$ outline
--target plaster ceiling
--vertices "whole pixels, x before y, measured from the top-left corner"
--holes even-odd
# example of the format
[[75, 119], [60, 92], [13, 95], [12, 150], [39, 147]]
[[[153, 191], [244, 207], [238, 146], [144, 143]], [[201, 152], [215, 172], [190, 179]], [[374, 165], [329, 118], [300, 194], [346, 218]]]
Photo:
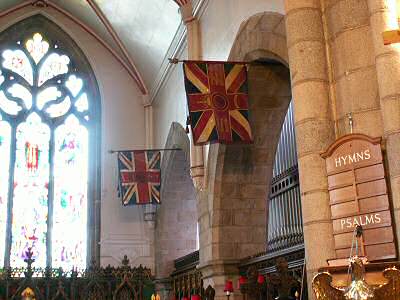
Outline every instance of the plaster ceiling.
[[[106, 17], [125, 46], [129, 54], [143, 79], [147, 89], [150, 89], [154, 82], [166, 53], [180, 24], [181, 20], [178, 7], [173, 0], [95, 0], [95, 2]], [[90, 27], [112, 47], [119, 53], [121, 52], [94, 11], [89, 5], [86, 0], [48, 0], [67, 11]], [[27, 2], [23, 0], [0, 0], [0, 12], [22, 3]]]

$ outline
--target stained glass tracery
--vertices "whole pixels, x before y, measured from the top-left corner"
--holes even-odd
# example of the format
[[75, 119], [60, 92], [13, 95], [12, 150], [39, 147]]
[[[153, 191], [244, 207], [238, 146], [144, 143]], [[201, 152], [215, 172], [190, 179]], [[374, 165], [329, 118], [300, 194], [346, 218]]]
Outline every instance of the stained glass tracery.
[[20, 50], [5, 50], [2, 55], [3, 59], [3, 63], [2, 66], [6, 69], [19, 75], [31, 85], [33, 85], [33, 72], [32, 67], [27, 56], [24, 51]]
[[42, 85], [49, 80], [57, 76], [58, 75], [64, 74], [68, 72], [68, 65], [70, 61], [70, 59], [65, 55], [60, 55], [56, 53], [51, 53], [46, 59], [41, 67], [39, 71], [39, 80], [38, 85], [40, 86]]
[[[7, 264], [15, 267], [24, 266], [25, 253], [28, 247], [32, 248], [36, 267], [61, 267], [67, 270], [86, 267], [87, 253], [89, 143], [89, 125], [90, 116], [88, 95], [86, 91], [86, 85], [75, 68], [71, 68], [72, 59], [56, 45], [51, 43], [40, 32], [27, 37], [24, 42], [17, 41], [11, 49], [0, 49], [0, 222], [0, 268]], [[11, 241], [6, 240], [8, 227], [11, 232]], [[5, 250], [11, 248], [10, 254]], [[48, 241], [52, 241], [50, 247]]]
[[14, 101], [10, 101], [5, 95], [3, 91], [0, 90], [0, 109], [7, 114], [15, 116], [16, 115], [22, 110], [22, 108], [19, 104]]
[[38, 64], [45, 54], [48, 52], [49, 48], [49, 44], [45, 41], [43, 41], [43, 38], [41, 34], [37, 33], [35, 34], [34, 34], [33, 38], [28, 40], [26, 44], [26, 48], [35, 62], [37, 64]]
[[32, 106], [32, 95], [30, 91], [26, 88], [20, 84], [15, 83], [7, 90], [11, 95], [13, 97], [18, 98], [23, 100], [25, 107], [25, 108], [29, 110]]

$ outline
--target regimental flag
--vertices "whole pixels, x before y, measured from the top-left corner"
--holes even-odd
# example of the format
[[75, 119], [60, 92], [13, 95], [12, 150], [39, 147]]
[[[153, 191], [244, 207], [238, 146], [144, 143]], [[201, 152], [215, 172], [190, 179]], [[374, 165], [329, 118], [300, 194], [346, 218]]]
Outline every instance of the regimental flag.
[[121, 194], [123, 205], [152, 204], [160, 204], [161, 174], [160, 168], [161, 154], [159, 151], [152, 151], [136, 150], [134, 151], [126, 151], [118, 152], [119, 182], [119, 190]]
[[225, 144], [231, 144], [237, 142], [248, 143], [252, 143], [252, 136], [251, 129], [248, 118], [248, 98], [247, 75], [246, 65], [242, 63], [210, 62], [184, 61], [185, 86], [186, 90], [193, 137], [195, 145], [201, 145], [210, 142], [217, 142]]

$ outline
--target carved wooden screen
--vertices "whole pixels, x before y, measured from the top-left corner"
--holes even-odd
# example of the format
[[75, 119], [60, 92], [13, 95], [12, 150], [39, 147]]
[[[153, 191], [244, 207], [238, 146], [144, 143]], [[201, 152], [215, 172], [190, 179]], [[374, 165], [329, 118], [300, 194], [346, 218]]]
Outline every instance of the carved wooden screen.
[[28, 248], [32, 248], [36, 267], [52, 266], [70, 270], [72, 267], [85, 268], [91, 248], [89, 228], [94, 228], [92, 209], [94, 183], [96, 176], [94, 165], [96, 161], [97, 149], [95, 138], [98, 128], [98, 113], [96, 105], [98, 98], [97, 86], [90, 66], [76, 44], [57, 26], [42, 16], [34, 16], [14, 25], [0, 35], [0, 230], [0, 266], [22, 267]]

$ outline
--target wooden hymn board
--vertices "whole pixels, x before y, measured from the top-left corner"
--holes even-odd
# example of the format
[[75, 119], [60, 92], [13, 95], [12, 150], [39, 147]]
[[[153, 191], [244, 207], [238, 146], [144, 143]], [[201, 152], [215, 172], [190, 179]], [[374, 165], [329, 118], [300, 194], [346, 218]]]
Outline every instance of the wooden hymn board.
[[366, 256], [370, 261], [396, 258], [396, 249], [394, 239], [393, 225], [382, 153], [380, 138], [373, 138], [360, 134], [351, 134], [338, 139], [322, 156], [326, 161], [326, 166], [328, 178], [328, 185], [336, 255], [336, 259], [349, 257], [354, 228], [360, 224], [364, 230], [361, 248], [361, 253]]

